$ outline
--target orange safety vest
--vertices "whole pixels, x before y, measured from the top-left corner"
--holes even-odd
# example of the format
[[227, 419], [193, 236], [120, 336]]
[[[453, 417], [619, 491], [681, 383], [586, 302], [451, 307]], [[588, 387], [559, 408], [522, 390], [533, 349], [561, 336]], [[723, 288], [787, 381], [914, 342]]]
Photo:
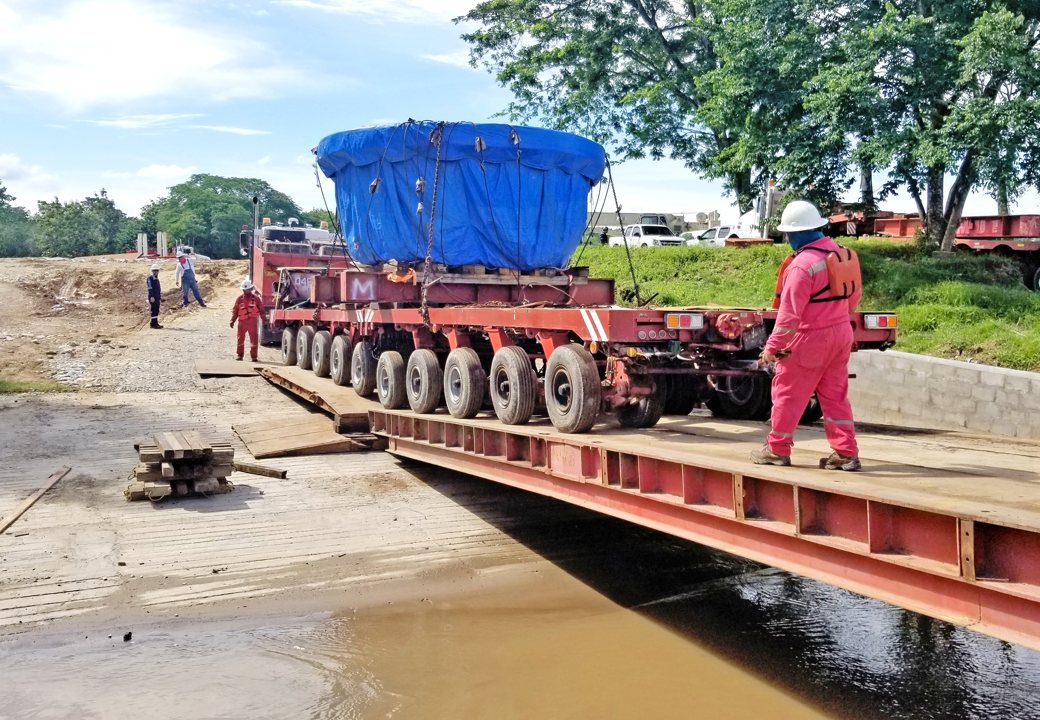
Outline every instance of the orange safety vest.
[[[810, 297], [809, 303], [818, 303], [849, 299], [862, 284], [860, 264], [855, 251], [839, 244], [837, 252], [820, 248], [808, 247], [802, 249], [826, 254], [825, 262], [828, 275], [828, 284]], [[772, 306], [775, 310], [780, 307], [781, 296], [785, 277], [790, 265], [799, 253], [795, 253], [785, 258], [779, 269]], [[855, 309], [850, 305], [850, 310]]]

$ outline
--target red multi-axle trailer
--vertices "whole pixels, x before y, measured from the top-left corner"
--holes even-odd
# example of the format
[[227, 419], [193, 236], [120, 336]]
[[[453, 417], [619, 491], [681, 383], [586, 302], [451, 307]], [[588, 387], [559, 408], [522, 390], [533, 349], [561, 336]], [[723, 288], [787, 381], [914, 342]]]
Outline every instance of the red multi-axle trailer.
[[[622, 427], [651, 427], [666, 412], [688, 413], [698, 401], [706, 403], [717, 415], [748, 419], [768, 416], [770, 377], [756, 362], [775, 320], [775, 311], [745, 308], [626, 308], [615, 305], [613, 280], [589, 278], [583, 268], [534, 274], [430, 271], [364, 268], [320, 268], [312, 265], [280, 268], [278, 279], [260, 287], [275, 300], [268, 317], [269, 330], [281, 331], [282, 360], [353, 387], [361, 397], [375, 392], [383, 406], [391, 410], [408, 405], [414, 413], [429, 413], [443, 405], [456, 418], [473, 418], [488, 401], [500, 420], [509, 425], [523, 424], [542, 406], [557, 429], [577, 433], [589, 430], [602, 410], [613, 412]], [[884, 349], [894, 344], [896, 319], [892, 313], [854, 313], [850, 317], [858, 349]], [[811, 404], [806, 419], [819, 417]]]

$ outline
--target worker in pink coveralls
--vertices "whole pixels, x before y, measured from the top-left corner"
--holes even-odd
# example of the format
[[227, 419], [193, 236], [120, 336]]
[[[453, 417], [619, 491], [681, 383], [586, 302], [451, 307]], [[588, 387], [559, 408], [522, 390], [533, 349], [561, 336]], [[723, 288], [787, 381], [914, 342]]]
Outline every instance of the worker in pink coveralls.
[[823, 411], [826, 435], [834, 453], [819, 462], [821, 468], [854, 471], [861, 468], [851, 407], [848, 398], [848, 365], [853, 342], [850, 314], [857, 304], [861, 293], [857, 259], [854, 270], [855, 280], [846, 284], [848, 290], [840, 294], [833, 293], [832, 275], [847, 272], [828, 268], [828, 256], [841, 251], [853, 255], [818, 230], [828, 223], [808, 201], [793, 201], [784, 209], [778, 230], [787, 234], [788, 241], [795, 253], [781, 269], [777, 284], [778, 312], [774, 329], [761, 353], [760, 364], [773, 366], [771, 430], [764, 446], [750, 454], [754, 464], [789, 466], [795, 430], [814, 392]]

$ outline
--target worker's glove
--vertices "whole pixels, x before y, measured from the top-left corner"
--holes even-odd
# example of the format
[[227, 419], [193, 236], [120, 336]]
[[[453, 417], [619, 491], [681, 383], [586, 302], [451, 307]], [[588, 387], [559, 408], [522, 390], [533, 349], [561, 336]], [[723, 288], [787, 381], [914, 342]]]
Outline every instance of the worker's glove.
[[232, 320], [229, 325], [229, 327], [234, 327], [234, 321]]
[[777, 356], [772, 352], [768, 350], [763, 350], [759, 359], [759, 367], [767, 367], [774, 364], [777, 360]]
[[151, 296], [150, 295], [148, 299], [149, 303], [150, 303], [154, 302], [154, 298]]

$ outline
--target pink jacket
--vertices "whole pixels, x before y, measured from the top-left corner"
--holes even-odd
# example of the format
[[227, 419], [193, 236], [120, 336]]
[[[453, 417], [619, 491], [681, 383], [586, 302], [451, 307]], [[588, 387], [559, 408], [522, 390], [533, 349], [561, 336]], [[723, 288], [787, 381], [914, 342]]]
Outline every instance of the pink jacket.
[[850, 322], [850, 301], [853, 308], [858, 302], [861, 291], [857, 288], [852, 299], [826, 302], [809, 303], [811, 296], [827, 287], [829, 283], [825, 254], [811, 249], [837, 250], [838, 246], [832, 239], [825, 237], [808, 244], [801, 249], [788, 267], [785, 278], [775, 327], [764, 348], [774, 354], [790, 345], [798, 334]]

